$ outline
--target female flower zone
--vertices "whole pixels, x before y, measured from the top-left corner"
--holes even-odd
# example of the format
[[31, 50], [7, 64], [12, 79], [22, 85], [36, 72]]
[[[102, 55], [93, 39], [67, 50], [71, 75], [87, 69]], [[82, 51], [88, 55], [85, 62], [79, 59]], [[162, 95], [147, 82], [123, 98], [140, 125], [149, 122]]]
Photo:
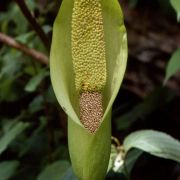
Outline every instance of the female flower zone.
[[122, 12], [117, 0], [63, 0], [61, 7], [54, 23], [52, 43], [50, 57], [50, 69], [53, 88], [58, 101], [68, 116], [68, 138], [69, 150], [72, 163], [73, 169], [78, 178], [82, 180], [100, 180], [105, 178], [109, 160], [111, 140], [111, 113], [112, 105], [119, 90], [125, 71], [127, 59], [127, 41], [126, 30], [124, 25]]

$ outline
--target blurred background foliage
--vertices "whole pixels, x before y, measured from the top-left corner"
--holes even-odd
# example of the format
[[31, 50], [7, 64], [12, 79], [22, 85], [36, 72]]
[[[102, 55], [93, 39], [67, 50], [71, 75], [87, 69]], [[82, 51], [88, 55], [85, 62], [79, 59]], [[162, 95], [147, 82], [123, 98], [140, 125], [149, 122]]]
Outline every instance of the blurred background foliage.
[[[0, 180], [57, 180], [55, 179], [71, 180], [76, 179], [71, 169], [67, 144], [67, 138], [66, 117], [59, 106], [54, 95], [50, 81], [48, 63], [49, 49], [52, 32], [53, 22], [61, 3], [61, 0], [25, 0], [25, 4], [32, 16], [33, 20], [28, 15], [23, 13], [23, 0], [0, 0]], [[125, 22], [127, 28], [129, 45], [129, 57], [128, 67], [122, 87], [116, 100], [113, 107], [112, 134], [122, 143], [123, 139], [130, 133], [136, 130], [145, 129], [153, 129], [165, 132], [180, 140], [180, 112], [180, 76], [179, 72], [180, 66], [180, 24], [178, 24], [180, 9], [178, 0], [147, 0], [121, 0], [122, 8], [124, 12]], [[138, 150], [129, 154], [129, 160], [133, 158], [138, 160], [130, 164], [125, 177], [121, 171], [115, 172], [111, 169], [107, 176], [108, 179], [157, 180], [175, 180], [180, 178], [180, 165], [174, 161], [158, 158]], [[112, 156], [116, 149], [116, 142], [112, 147]], [[37, 23], [42, 31], [38, 32]]]

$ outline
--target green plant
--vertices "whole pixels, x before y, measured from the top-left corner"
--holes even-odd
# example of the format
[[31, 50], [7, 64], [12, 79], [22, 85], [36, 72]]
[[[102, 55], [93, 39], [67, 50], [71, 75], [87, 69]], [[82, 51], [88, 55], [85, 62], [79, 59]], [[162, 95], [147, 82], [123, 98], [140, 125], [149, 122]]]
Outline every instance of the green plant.
[[[102, 179], [106, 176], [106, 171], [109, 159], [111, 136], [111, 125], [110, 121], [111, 117], [111, 111], [113, 102], [118, 92], [122, 80], [126, 65], [127, 53], [127, 47], [126, 32], [123, 23], [123, 19], [121, 10], [117, 1], [94, 1], [95, 5], [100, 8], [98, 13], [102, 14], [102, 17], [95, 17], [101, 19], [103, 26], [100, 24], [100, 36], [103, 41], [94, 40], [93, 38], [100, 38], [94, 33], [98, 32], [93, 23], [91, 29], [86, 31], [92, 35], [87, 39], [80, 39], [83, 38], [74, 32], [78, 29], [78, 33], [85, 32], [81, 24], [83, 19], [81, 19], [81, 10], [73, 12], [74, 3], [76, 3], [86, 10], [94, 6], [93, 1], [88, 1], [90, 4], [84, 4], [83, 0], [78, 3], [71, 0], [63, 0], [60, 10], [55, 22], [53, 30], [53, 38], [51, 50], [50, 61], [51, 78], [55, 92], [57, 98], [62, 107], [68, 115], [68, 138], [70, 154], [74, 170], [79, 179]], [[93, 124], [93, 121], [83, 123], [80, 117], [81, 106], [79, 98], [86, 91], [90, 93], [97, 92], [102, 92], [103, 104], [103, 112], [102, 119], [98, 119], [100, 124]], [[102, 50], [102, 58], [93, 53], [92, 44], [94, 49], [99, 49], [99, 54]], [[84, 15], [86, 19], [93, 17], [93, 12], [91, 11]], [[77, 14], [77, 17], [72, 20], [72, 14]], [[91, 112], [97, 111], [96, 106], [94, 106]], [[92, 114], [86, 114], [85, 119], [89, 118]], [[89, 58], [88, 64], [82, 62]], [[87, 78], [83, 72], [84, 71], [88, 73], [88, 78]], [[82, 42], [82, 47], [77, 45], [75, 45]], [[100, 75], [101, 73], [103, 78], [98, 79]], [[82, 53], [89, 49], [85, 55]], [[106, 55], [106, 63], [104, 57], [105, 53]], [[77, 29], [72, 29], [75, 25]], [[75, 54], [75, 48], [78, 54]], [[89, 104], [83, 104], [84, 107]], [[75, 23], [71, 26], [72, 21]], [[91, 60], [95, 63], [96, 64], [92, 64]], [[92, 57], [98, 58], [94, 60]], [[107, 78], [105, 77], [107, 70]], [[84, 103], [88, 103], [86, 99]], [[71, 40], [71, 33], [73, 33]], [[95, 72], [93, 68], [97, 69]], [[90, 101], [93, 102], [95, 98]], [[79, 143], [77, 145], [77, 138]], [[81, 151], [81, 157], [79, 154]], [[81, 90], [81, 85], [83, 86]], [[90, 81], [88, 82], [89, 77]]]
[[[82, 170], [87, 177], [89, 175], [88, 171], [94, 169], [93, 174], [112, 179], [117, 175], [119, 179], [134, 179], [133, 172], [138, 166], [142, 166], [141, 158], [145, 158], [149, 165], [149, 157], [154, 158], [147, 153], [155, 156], [172, 160], [158, 160], [163, 162], [163, 169], [165, 164], [172, 164], [172, 170], [178, 164], [174, 161], [179, 161], [179, 141], [173, 138], [165, 133], [152, 130], [147, 130], [132, 132], [136, 129], [159, 129], [170, 134], [174, 137], [178, 137], [177, 132], [178, 131], [177, 110], [179, 97], [173, 90], [168, 88], [171, 81], [170, 78], [179, 70], [179, 50], [177, 50], [168, 63], [166, 77], [166, 87], [155, 88], [154, 91], [143, 99], [139, 99], [140, 95], [136, 95], [137, 101], [128, 92], [135, 92], [133, 88], [127, 86], [135, 77], [129, 77], [129, 68], [120, 92], [119, 90], [125, 67], [118, 68], [122, 64], [114, 65], [116, 61], [110, 61], [111, 58], [120, 62], [123, 51], [126, 56], [126, 35], [123, 23], [122, 15], [117, 1], [103, 0], [103, 20], [105, 20], [104, 36], [105, 40], [105, 54], [108, 58], [106, 64], [106, 79], [101, 88], [95, 88], [102, 96], [104, 101], [103, 106], [105, 112], [104, 121], [99, 124], [100, 128], [97, 128], [95, 132], [90, 132], [78, 118], [74, 118], [77, 112], [77, 117], [79, 117], [78, 113], [79, 95], [82, 91], [87, 91], [89, 82], [84, 84], [83, 88], [79, 90], [75, 85], [74, 68], [71, 57], [71, 48], [67, 48], [71, 42], [71, 26], [67, 26], [71, 21], [72, 9], [73, 3], [69, 0], [64, 0], [55, 24], [57, 32], [54, 40], [57, 44], [56, 54], [60, 61], [57, 62], [56, 81], [58, 85], [55, 89], [57, 97], [66, 103], [68, 98], [70, 99], [69, 105], [66, 104], [63, 106], [70, 116], [68, 122], [70, 133], [69, 140], [71, 156], [73, 160], [71, 165], [68, 149], [66, 131], [66, 118], [59, 106], [52, 89], [49, 76], [49, 64], [48, 59], [52, 25], [57, 12], [60, 5], [60, 1], [43, 0], [39, 1], [31, 0], [22, 0], [8, 1], [1, 2], [0, 11], [0, 180], [36, 180], [34, 179], [42, 180], [48, 179], [55, 180], [78, 180], [73, 171], [72, 166], [81, 177]], [[141, 63], [132, 59], [130, 49], [129, 64], [130, 69], [132, 62], [136, 62], [139, 67]], [[118, 138], [110, 137], [111, 123], [111, 110], [112, 112], [112, 134]], [[132, 0], [133, 5], [137, 4], [139, 8], [142, 1], [136, 1]], [[175, 75], [171, 82], [177, 82], [179, 75]], [[163, 170], [164, 177], [173, 172]], [[158, 167], [156, 176], [162, 175]], [[113, 107], [112, 104], [118, 92], [118, 96]], [[128, 39], [132, 40], [134, 36], [131, 34]], [[120, 43], [125, 35], [124, 41], [124, 45]], [[111, 152], [109, 161], [110, 143], [111, 145]], [[130, 5], [125, 1], [127, 8]], [[142, 175], [142, 170], [137, 172]], [[122, 26], [118, 29], [118, 23]], [[112, 82], [113, 76], [116, 80]], [[66, 36], [69, 39], [67, 44]], [[87, 156], [80, 156], [84, 153]], [[138, 8], [133, 10], [138, 12]], [[134, 32], [134, 28], [129, 30]], [[136, 70], [136, 65], [132, 67]], [[108, 170], [106, 170], [109, 160]], [[65, 12], [62, 14], [62, 8]], [[154, 126], [148, 126], [154, 123]], [[167, 31], [166, 27], [163, 32]], [[62, 51], [64, 54], [61, 58]], [[89, 69], [93, 69], [91, 65]], [[167, 118], [169, 123], [167, 126]]]
[[177, 21], [179, 21], [180, 23], [180, 2], [177, 0], [170, 0], [170, 2], [172, 5], [172, 6], [175, 10], [177, 14]]

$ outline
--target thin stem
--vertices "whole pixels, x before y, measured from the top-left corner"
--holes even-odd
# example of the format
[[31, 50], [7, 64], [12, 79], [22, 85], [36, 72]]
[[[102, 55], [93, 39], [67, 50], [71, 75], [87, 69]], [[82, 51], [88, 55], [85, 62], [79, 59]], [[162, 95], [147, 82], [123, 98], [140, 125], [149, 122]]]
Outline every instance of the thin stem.
[[30, 48], [29, 48], [25, 45], [18, 42], [14, 39], [11, 37], [4, 34], [0, 32], [0, 42], [1, 42], [7, 45], [20, 51], [36, 60], [46, 65], [50, 64], [48, 62], [48, 57], [42, 53], [37, 51], [37, 50]]
[[24, 0], [15, 0], [15, 1], [18, 5], [24, 15], [33, 28], [36, 32], [40, 38], [44, 45], [47, 49], [49, 52], [50, 46], [50, 41], [49, 39], [44, 32], [40, 25], [36, 20], [35, 18], [30, 11], [27, 6], [27, 5]]

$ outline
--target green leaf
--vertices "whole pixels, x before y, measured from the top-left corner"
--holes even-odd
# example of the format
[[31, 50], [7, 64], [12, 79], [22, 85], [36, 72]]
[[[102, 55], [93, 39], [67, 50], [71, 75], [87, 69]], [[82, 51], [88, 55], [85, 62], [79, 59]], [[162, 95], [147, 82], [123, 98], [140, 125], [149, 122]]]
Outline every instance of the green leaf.
[[8, 102], [17, 100], [19, 96], [20, 91], [17, 90], [17, 89], [19, 85], [17, 80], [20, 75], [22, 75], [22, 73], [21, 68], [23, 63], [18, 59], [21, 57], [21, 53], [13, 49], [7, 49], [5, 48], [3, 53], [1, 55], [2, 59], [1, 61], [2, 65], [2, 69], [0, 66], [0, 100], [2, 101], [6, 101]]
[[139, 131], [132, 133], [126, 137], [123, 144], [126, 151], [128, 151], [132, 148], [137, 148], [156, 156], [168, 159], [174, 160], [179, 162], [180, 160], [180, 142], [167, 134], [160, 132], [152, 130], [143, 130]]
[[1, 79], [0, 86], [0, 100], [3, 101], [12, 101], [17, 100], [17, 96], [16, 96], [15, 92], [12, 91], [13, 87], [14, 79], [10, 79], [5, 78]]
[[62, 179], [66, 174], [67, 171], [70, 166], [69, 162], [67, 161], [56, 161], [58, 162], [54, 162], [54, 163], [47, 166], [40, 174], [37, 179], [40, 180], [62, 180]]
[[135, 149], [130, 150], [127, 154], [127, 155], [125, 159], [123, 171], [125, 174], [128, 173], [128, 176], [130, 174], [134, 166], [134, 163], [135, 165], [137, 159], [141, 156], [143, 152], [141, 150]]
[[52, 86], [49, 86], [49, 87], [45, 93], [45, 95], [44, 95], [47, 102], [55, 105], [57, 104], [57, 101], [53, 90]]
[[35, 34], [35, 32], [33, 31], [29, 32], [28, 32], [20, 35], [15, 38], [15, 39], [21, 43], [24, 43], [25, 44], [29, 42]]
[[15, 173], [16, 169], [19, 165], [19, 162], [17, 161], [4, 161], [0, 163], [0, 179], [3, 180], [7, 180]]
[[180, 1], [178, 0], [170, 0], [171, 4], [175, 10], [177, 14], [177, 21], [180, 22]]
[[1, 54], [2, 58], [2, 68], [0, 72], [0, 79], [4, 76], [8, 76], [8, 78], [13, 78], [17, 72], [19, 72], [22, 65], [22, 62], [20, 61], [19, 60], [21, 53], [13, 49], [14, 50], [9, 50], [8, 48], [8, 54], [7, 51], [5, 51], [3, 57]]
[[[19, 7], [14, 5], [15, 4], [10, 4], [8, 7], [4, 18], [6, 19], [3, 21], [8, 22], [3, 26], [6, 26], [2, 29], [5, 33], [10, 32], [14, 34], [21, 34], [27, 31], [28, 27], [28, 23], [27, 21], [19, 9]], [[13, 28], [10, 28], [12, 23], [15, 24]]]
[[0, 138], [0, 154], [4, 151], [5, 151], [8, 146], [16, 137], [18, 135], [26, 129], [29, 125], [30, 124], [22, 122], [18, 122], [12, 126], [9, 130], [10, 131], [5, 132], [5, 134], [1, 137]]
[[[53, 34], [51, 50], [50, 55], [50, 67], [51, 79], [55, 93], [57, 99], [64, 110], [72, 120], [78, 124], [83, 127], [79, 119], [78, 104], [78, 95], [75, 89], [75, 80], [72, 61], [71, 44], [71, 24], [73, 4], [75, 2], [72, 0], [63, 0], [60, 10], [56, 18], [53, 28]], [[104, 94], [104, 106], [105, 112], [102, 121], [103, 121], [109, 112], [116, 97], [120, 87], [124, 74], [126, 66], [127, 58], [127, 41], [126, 30], [124, 25], [122, 12], [120, 8], [119, 4], [117, 0], [102, 0], [101, 3], [102, 7], [102, 11], [104, 26], [105, 39], [107, 72], [108, 72], [107, 81], [103, 94]]]
[[180, 70], [180, 49], [179, 49], [174, 53], [173, 53], [172, 57], [170, 59], [166, 68], [166, 74], [164, 82], [165, 85], [167, 81], [176, 73]]
[[19, 153], [19, 157], [23, 157], [30, 152], [31, 153], [34, 155], [38, 155], [38, 157], [39, 159], [44, 158], [47, 154], [49, 146], [48, 147], [48, 142], [47, 135], [46, 131], [44, 131], [47, 124], [47, 117], [41, 116], [39, 118], [39, 126], [35, 128], [34, 129], [32, 133], [24, 143], [21, 143], [21, 149]]
[[25, 90], [28, 92], [32, 92], [36, 90], [38, 86], [42, 81], [49, 73], [46, 71], [42, 70], [40, 73], [35, 76], [32, 77], [27, 84], [26, 83]]
[[45, 25], [42, 27], [45, 33], [47, 34], [51, 32], [52, 30], [52, 26], [48, 25]]
[[44, 96], [41, 95], [37, 96], [33, 99], [29, 105], [28, 110], [29, 108], [30, 113], [33, 114], [39, 111], [43, 108], [43, 101], [44, 103], [43, 97]]
[[66, 172], [66, 173], [62, 179], [63, 180], [77, 180], [77, 179], [73, 171], [72, 167], [70, 167]]

